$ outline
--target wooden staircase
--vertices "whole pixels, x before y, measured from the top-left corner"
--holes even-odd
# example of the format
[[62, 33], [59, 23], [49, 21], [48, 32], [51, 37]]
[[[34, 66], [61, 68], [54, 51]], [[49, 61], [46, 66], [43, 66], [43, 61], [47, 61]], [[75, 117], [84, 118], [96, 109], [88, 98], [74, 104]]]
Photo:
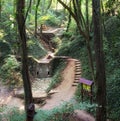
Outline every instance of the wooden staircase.
[[72, 86], [77, 86], [79, 82], [79, 80], [81, 76], [81, 64], [79, 60], [76, 60], [75, 63], [75, 73], [74, 82]]

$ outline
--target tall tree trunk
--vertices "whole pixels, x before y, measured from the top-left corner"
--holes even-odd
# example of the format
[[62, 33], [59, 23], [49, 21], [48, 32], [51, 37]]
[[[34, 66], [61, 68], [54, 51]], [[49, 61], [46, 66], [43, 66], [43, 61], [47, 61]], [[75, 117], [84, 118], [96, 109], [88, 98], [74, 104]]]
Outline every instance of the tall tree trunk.
[[26, 121], [33, 121], [34, 113], [35, 115], [35, 110], [33, 102], [31, 87], [29, 76], [28, 71], [28, 65], [27, 61], [28, 63], [27, 56], [28, 56], [27, 53], [26, 37], [25, 24], [24, 10], [25, 8], [25, 0], [18, 0], [17, 3], [17, 12], [16, 17], [18, 25], [18, 29], [20, 37], [20, 41], [22, 50], [21, 56], [22, 54], [22, 75], [24, 87], [25, 99], [25, 106], [26, 116], [27, 114], [26, 119]]
[[96, 65], [96, 76], [97, 90], [97, 94], [96, 92], [97, 96], [97, 101], [98, 105], [96, 115], [96, 121], [106, 121], [106, 80], [105, 69], [104, 58], [103, 47], [102, 36], [101, 23], [101, 19], [100, 4], [100, 0], [92, 0], [93, 8], [93, 16], [94, 32], [94, 39], [95, 49]]
[[2, 0], [0, 0], [0, 20], [1, 22], [1, 18], [2, 8]]
[[39, 5], [41, 0], [37, 0], [37, 2], [35, 12], [35, 37], [37, 33], [37, 26], [38, 28], [37, 21], [37, 14]]

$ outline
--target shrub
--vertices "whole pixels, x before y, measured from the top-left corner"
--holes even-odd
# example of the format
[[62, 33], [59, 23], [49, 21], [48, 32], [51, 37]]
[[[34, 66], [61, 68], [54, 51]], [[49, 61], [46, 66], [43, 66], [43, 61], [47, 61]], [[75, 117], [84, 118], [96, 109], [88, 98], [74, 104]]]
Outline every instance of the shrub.
[[37, 39], [33, 38], [31, 38], [31, 39], [27, 41], [28, 49], [28, 53], [29, 55], [39, 59], [40, 58], [44, 56], [47, 52], [46, 51], [42, 46]]
[[8, 106], [10, 107], [6, 106], [4, 106], [0, 108], [1, 112], [0, 110], [0, 121], [24, 121], [25, 119], [25, 113], [20, 111], [19, 110], [18, 108], [14, 107], [15, 108]]
[[38, 111], [37, 115], [35, 116], [35, 120], [33, 121], [69, 121], [69, 116], [73, 113], [74, 109], [72, 104], [68, 103], [63, 103], [62, 106], [54, 108], [54, 109], [47, 111], [48, 110], [42, 111], [43, 110]]
[[11, 53], [11, 49], [10, 44], [4, 41], [0, 41], [0, 62], [1, 64], [6, 56], [7, 58], [7, 55]]
[[19, 71], [20, 71], [20, 63], [16, 60], [15, 56], [11, 55], [9, 55], [6, 59], [5, 57], [5, 62], [2, 66], [0, 70], [0, 77], [4, 80], [2, 81], [6, 84], [9, 84], [11, 86], [18, 86], [19, 84], [19, 87], [22, 83], [21, 75]]

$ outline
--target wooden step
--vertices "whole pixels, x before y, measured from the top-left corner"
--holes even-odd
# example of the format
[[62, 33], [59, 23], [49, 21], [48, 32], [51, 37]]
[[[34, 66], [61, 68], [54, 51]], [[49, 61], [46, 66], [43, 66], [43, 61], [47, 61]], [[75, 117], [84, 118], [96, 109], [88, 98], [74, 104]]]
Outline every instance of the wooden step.
[[80, 77], [82, 75], [80, 74], [75, 74], [75, 77]]
[[75, 65], [81, 65], [81, 63], [75, 63]]
[[76, 60], [75, 63], [80, 63], [80, 61]]
[[80, 79], [74, 79], [74, 80], [76, 83], [79, 82]]
[[73, 79], [76, 81], [77, 79], [77, 81], [80, 80], [80, 77], [78, 78]]
[[75, 69], [76, 72], [81, 72], [83, 70], [81, 69]]
[[75, 80], [74, 83], [78, 83], [80, 82]]
[[80, 65], [81, 67], [81, 63], [75, 63], [75, 65]]
[[76, 66], [76, 69], [81, 69], [81, 66]]
[[78, 83], [73, 83], [72, 86], [78, 86]]
[[77, 71], [77, 72], [74, 73], [76, 74], [81, 74], [81, 71]]
[[75, 72], [82, 72], [82, 70], [75, 69]]
[[80, 77], [76, 77], [75, 80], [80, 80]]
[[75, 67], [76, 70], [82, 70], [81, 67]]
[[79, 67], [80, 69], [81, 65], [75, 65], [76, 69], [77, 68]]
[[81, 74], [75, 74], [75, 77], [77, 77], [81, 76]]

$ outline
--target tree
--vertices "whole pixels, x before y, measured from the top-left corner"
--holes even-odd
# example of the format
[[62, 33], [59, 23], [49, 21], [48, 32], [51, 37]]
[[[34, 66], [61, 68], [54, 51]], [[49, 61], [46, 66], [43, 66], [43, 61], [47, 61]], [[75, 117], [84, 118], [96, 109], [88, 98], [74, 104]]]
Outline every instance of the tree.
[[102, 36], [101, 21], [100, 2], [100, 0], [92, 0], [93, 4], [92, 2], [93, 8], [93, 16], [94, 32], [94, 39], [95, 49], [96, 65], [96, 78], [97, 90], [97, 94], [96, 92], [97, 98], [96, 96], [98, 106], [97, 108], [96, 117], [96, 121], [106, 121], [106, 82], [105, 67], [104, 58], [103, 47]]
[[70, 7], [61, 0], [57, 0], [64, 8], [68, 10], [69, 14], [72, 16], [76, 23], [80, 34], [81, 35], [83, 36], [86, 42], [86, 45], [88, 53], [89, 65], [90, 65], [91, 73], [93, 80], [95, 80], [94, 69], [92, 54], [90, 43], [90, 26], [88, 14], [88, 0], [86, 0], [86, 20], [84, 17], [82, 11], [82, 7], [81, 7], [82, 5], [81, 4], [82, 0], [73, 0], [69, 2], [72, 2], [73, 6], [73, 10], [70, 8], [72, 7]]
[[37, 33], [37, 26], [38, 28], [37, 24], [37, 20], [38, 16], [37, 18], [38, 12], [38, 8], [41, 0], [37, 0], [37, 2], [35, 12], [35, 37]]
[[25, 99], [25, 106], [26, 116], [27, 114], [26, 119], [26, 121], [33, 121], [34, 113], [35, 115], [35, 110], [33, 102], [31, 87], [29, 76], [28, 71], [28, 65], [27, 61], [28, 63], [27, 54], [27, 46], [26, 41], [27, 41], [26, 37], [25, 22], [24, 12], [25, 8], [25, 0], [18, 0], [17, 3], [17, 8], [16, 17], [18, 25], [18, 29], [20, 37], [21, 48], [22, 52], [21, 54], [22, 58], [22, 75], [24, 87]]
[[2, 0], [0, 0], [0, 20], [1, 22], [1, 18], [2, 8]]

